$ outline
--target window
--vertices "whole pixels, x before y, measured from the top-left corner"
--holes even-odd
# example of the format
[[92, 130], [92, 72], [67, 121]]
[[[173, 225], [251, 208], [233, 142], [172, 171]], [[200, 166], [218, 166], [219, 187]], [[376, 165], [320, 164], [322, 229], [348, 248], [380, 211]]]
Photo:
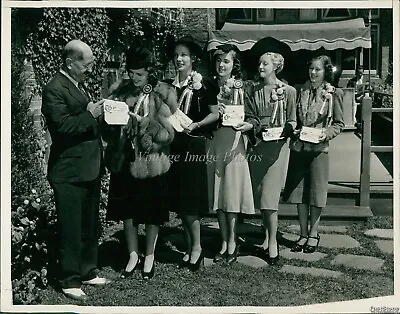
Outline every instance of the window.
[[370, 49], [363, 49], [362, 53], [363, 63], [364, 70], [368, 70], [369, 66], [369, 55], [371, 52], [371, 70], [378, 70], [379, 58], [379, 25], [377, 24], [372, 24], [371, 27], [371, 36], [372, 48]]
[[256, 18], [258, 22], [270, 22], [274, 21], [274, 9], [268, 9], [265, 8], [261, 9], [256, 9], [257, 11], [257, 16]]
[[317, 11], [318, 13], [317, 9], [299, 9], [299, 20], [302, 21], [316, 21], [318, 16]]
[[328, 20], [338, 19], [345, 18], [349, 18], [353, 17], [353, 13], [354, 9], [349, 9], [345, 8], [335, 9], [329, 8], [327, 9], [323, 9], [323, 19]]
[[367, 19], [368, 19], [369, 15], [369, 11], [371, 10], [371, 18], [379, 18], [379, 13], [380, 13], [378, 8], [373, 8], [369, 9], [357, 9], [357, 16], [360, 17]]
[[250, 8], [228, 8], [227, 11], [226, 20], [229, 21], [252, 21], [252, 12]]
[[298, 21], [299, 15], [299, 9], [276, 9], [275, 17], [275, 21], [278, 23], [294, 23]]

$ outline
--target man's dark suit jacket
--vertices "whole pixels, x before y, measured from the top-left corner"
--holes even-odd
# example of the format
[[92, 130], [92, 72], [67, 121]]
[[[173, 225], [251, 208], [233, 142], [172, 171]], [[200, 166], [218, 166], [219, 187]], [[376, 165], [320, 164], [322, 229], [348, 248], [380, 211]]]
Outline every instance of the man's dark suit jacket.
[[46, 119], [47, 124], [52, 140], [48, 165], [48, 178], [50, 182], [60, 183], [65, 182], [82, 182], [91, 181], [97, 178], [99, 174], [101, 161], [102, 149], [98, 125], [96, 119], [86, 110], [89, 100], [66, 76], [59, 72], [55, 76], [45, 87], [43, 91], [43, 95], [42, 112]]

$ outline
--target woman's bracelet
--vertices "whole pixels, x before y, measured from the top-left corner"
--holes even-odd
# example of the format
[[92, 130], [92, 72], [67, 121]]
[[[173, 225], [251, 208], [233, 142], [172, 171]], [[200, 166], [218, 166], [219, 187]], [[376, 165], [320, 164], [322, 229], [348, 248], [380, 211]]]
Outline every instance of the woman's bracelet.
[[200, 128], [201, 126], [200, 122], [197, 122], [197, 128]]

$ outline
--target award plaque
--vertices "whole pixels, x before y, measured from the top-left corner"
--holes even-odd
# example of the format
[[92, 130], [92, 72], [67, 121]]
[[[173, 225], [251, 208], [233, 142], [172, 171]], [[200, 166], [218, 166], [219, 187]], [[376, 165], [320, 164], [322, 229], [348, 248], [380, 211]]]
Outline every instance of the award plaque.
[[308, 127], [302, 127], [300, 134], [300, 140], [311, 143], [317, 144], [320, 142], [319, 139], [321, 135], [324, 131], [324, 129]]
[[129, 108], [128, 106], [125, 102], [117, 101], [106, 99], [103, 104], [104, 110], [104, 118], [107, 124], [112, 125], [126, 125], [129, 119]]
[[263, 141], [271, 141], [284, 139], [285, 138], [281, 136], [283, 131], [283, 127], [276, 127], [272, 128], [268, 128], [263, 130], [262, 133], [262, 137]]
[[225, 126], [236, 126], [240, 123], [244, 121], [244, 106], [240, 105], [227, 105], [229, 106], [225, 106], [224, 112], [222, 118], [222, 125]]

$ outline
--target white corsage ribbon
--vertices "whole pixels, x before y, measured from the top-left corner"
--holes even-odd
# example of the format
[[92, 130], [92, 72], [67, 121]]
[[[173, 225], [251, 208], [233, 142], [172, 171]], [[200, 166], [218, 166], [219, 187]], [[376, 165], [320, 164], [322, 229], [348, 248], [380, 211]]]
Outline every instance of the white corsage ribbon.
[[193, 90], [188, 87], [183, 91], [178, 103], [178, 107], [181, 108], [184, 101], [185, 101], [184, 106], [182, 111], [186, 114], [188, 114], [188, 110], [189, 111], [192, 98], [193, 94]]
[[151, 94], [145, 94], [141, 93], [135, 107], [133, 113], [139, 115], [139, 111], [142, 105], [143, 105], [143, 117], [146, 117], [149, 113], [149, 95]]

